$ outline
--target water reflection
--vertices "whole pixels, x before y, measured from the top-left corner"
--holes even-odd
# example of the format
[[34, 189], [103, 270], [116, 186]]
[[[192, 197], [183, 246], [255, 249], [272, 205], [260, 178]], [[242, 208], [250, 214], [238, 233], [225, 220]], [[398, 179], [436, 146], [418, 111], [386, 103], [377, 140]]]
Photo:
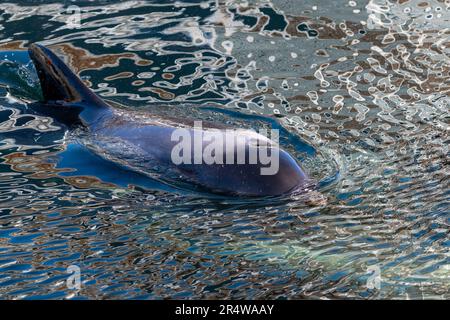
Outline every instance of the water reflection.
[[[0, 5], [0, 49], [9, 52], [26, 48], [30, 42], [41, 41], [60, 51], [93, 89], [106, 98], [134, 110], [179, 116], [194, 115], [200, 118], [256, 127], [277, 124], [284, 129], [284, 141], [304, 164], [306, 170], [323, 182], [320, 191], [328, 197], [327, 205], [311, 206], [296, 197], [275, 203], [211, 199], [173, 192], [153, 184], [145, 191], [122, 183], [120, 168], [110, 167], [76, 144], [70, 144], [64, 129], [50, 119], [31, 113], [24, 102], [38, 98], [36, 83], [24, 57], [0, 58], [0, 82], [10, 89], [0, 88], [0, 296], [4, 298], [194, 298], [316, 298], [320, 297], [407, 298], [449, 298], [448, 120], [449, 90], [448, 26], [449, 4], [444, 1], [305, 1], [300, 5], [284, 0], [265, 1], [210, 1], [196, 2], [112, 1], [96, 4], [81, 1], [82, 23], [79, 29], [66, 28], [67, 16], [62, 4], [31, 5], [18, 1]], [[82, 276], [82, 290], [76, 294], [66, 287], [68, 265], [80, 265]], [[372, 266], [380, 268], [381, 289], [366, 287]], [[226, 112], [236, 112], [242, 119]]]

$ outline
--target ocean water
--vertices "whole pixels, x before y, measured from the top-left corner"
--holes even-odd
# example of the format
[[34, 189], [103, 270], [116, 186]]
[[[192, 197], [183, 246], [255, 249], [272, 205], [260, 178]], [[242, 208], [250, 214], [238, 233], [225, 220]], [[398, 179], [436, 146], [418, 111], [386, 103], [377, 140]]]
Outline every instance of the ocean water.
[[[247, 1], [10, 1], [0, 3], [0, 299], [143, 299], [180, 298], [315, 299], [319, 298], [450, 299], [449, 175], [450, 1], [437, 0], [303, 1], [295, 0]], [[318, 183], [317, 190], [327, 201], [307, 201], [310, 196], [295, 195], [276, 199], [237, 199], [182, 192], [108, 160], [85, 146], [76, 132], [70, 133], [53, 119], [34, 113], [27, 105], [41, 96], [38, 80], [25, 48], [37, 41], [57, 51], [95, 92], [127, 111], [212, 121], [250, 128], [270, 127], [281, 130], [281, 144], [291, 152]]]

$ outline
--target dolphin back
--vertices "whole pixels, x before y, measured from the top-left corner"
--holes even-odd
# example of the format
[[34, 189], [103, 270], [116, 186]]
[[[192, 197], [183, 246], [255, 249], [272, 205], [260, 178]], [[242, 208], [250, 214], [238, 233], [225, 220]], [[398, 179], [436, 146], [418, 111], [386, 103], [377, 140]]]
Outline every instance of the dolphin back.
[[49, 49], [39, 44], [32, 44], [28, 50], [30, 57], [34, 64], [39, 78], [44, 100], [40, 102], [41, 107], [46, 106], [46, 114], [63, 115], [62, 122], [73, 122], [75, 118], [87, 126], [94, 123], [107, 112], [111, 110], [108, 104], [86, 86], [81, 80], [58, 56]]
[[[276, 196], [289, 193], [306, 185], [309, 179], [294, 158], [274, 144], [269, 143], [270, 155], [275, 155], [274, 170], [271, 174], [263, 174], [266, 165], [260, 161], [256, 163], [250, 160], [252, 155], [259, 153], [258, 148], [263, 148], [266, 137], [241, 132], [234, 132], [232, 147], [220, 143], [215, 149], [220, 161], [211, 163], [202, 161], [192, 164], [190, 160], [196, 158], [195, 151], [199, 145], [203, 149], [210, 146], [211, 141], [226, 141], [227, 131], [188, 130], [189, 139], [187, 152], [193, 152], [186, 163], [174, 163], [173, 152], [178, 144], [172, 138], [177, 127], [170, 125], [160, 125], [157, 121], [152, 124], [135, 123], [117, 114], [104, 101], [88, 88], [84, 84], [57, 55], [47, 48], [33, 43], [29, 49], [29, 53], [38, 73], [43, 93], [44, 101], [37, 104], [39, 111], [70, 124], [79, 121], [95, 133], [91, 143], [104, 157], [128, 166], [132, 170], [145, 173], [172, 186], [190, 185], [206, 189], [211, 192], [233, 195], [256, 196]], [[245, 163], [240, 163], [237, 155], [241, 152], [245, 155]], [[246, 138], [239, 141], [238, 136]], [[228, 163], [229, 158], [233, 160]]]

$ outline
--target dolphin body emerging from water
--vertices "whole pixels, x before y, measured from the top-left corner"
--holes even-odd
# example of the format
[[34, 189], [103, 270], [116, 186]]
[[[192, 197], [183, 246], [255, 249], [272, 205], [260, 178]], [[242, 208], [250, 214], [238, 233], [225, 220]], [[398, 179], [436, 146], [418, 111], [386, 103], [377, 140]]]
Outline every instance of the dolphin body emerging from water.
[[[175, 179], [213, 193], [242, 196], [279, 196], [299, 190], [310, 180], [298, 164], [290, 155], [269, 139], [250, 130], [233, 131], [235, 135], [241, 137], [231, 149], [225, 146], [219, 157], [236, 159], [235, 153], [239, 147], [244, 150], [247, 160], [252, 151], [257, 151], [262, 141], [271, 154], [277, 154], [278, 168], [275, 174], [266, 175], [262, 173], [262, 169], [268, 166], [261, 163], [232, 163], [192, 164], [186, 163], [176, 164], [173, 160], [173, 151], [178, 142], [173, 140], [172, 136], [179, 127], [173, 122], [164, 123], [159, 121], [144, 123], [134, 120], [112, 107], [87, 87], [56, 54], [42, 45], [32, 44], [28, 51], [38, 73], [44, 99], [40, 102], [34, 103], [30, 106], [38, 112], [54, 118], [58, 121], [70, 127], [79, 126], [85, 127], [90, 136], [101, 141], [109, 141], [104, 148], [115, 148], [116, 158], [137, 159], [141, 162], [141, 169], [148, 162], [162, 168], [162, 176], [171, 172]], [[212, 132], [205, 128], [200, 134], [202, 147], [206, 146], [211, 142], [211, 138], [218, 135], [225, 136], [224, 130]], [[200, 132], [196, 129], [191, 127], [185, 130], [193, 137]]]

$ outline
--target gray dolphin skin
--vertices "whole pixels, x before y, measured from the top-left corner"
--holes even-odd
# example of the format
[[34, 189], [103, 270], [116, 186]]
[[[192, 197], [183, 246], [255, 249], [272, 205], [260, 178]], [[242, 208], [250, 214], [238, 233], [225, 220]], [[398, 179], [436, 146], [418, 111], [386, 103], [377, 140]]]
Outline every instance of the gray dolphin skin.
[[[232, 130], [235, 140], [234, 145], [228, 143], [230, 130], [208, 128], [201, 130], [195, 127], [185, 127], [173, 120], [164, 122], [159, 119], [151, 120], [152, 114], [146, 116], [151, 119], [144, 122], [135, 120], [124, 112], [112, 107], [87, 87], [56, 54], [42, 45], [32, 44], [29, 48], [29, 54], [37, 70], [43, 93], [44, 101], [33, 103], [32, 108], [70, 127], [82, 126], [86, 128], [89, 135], [100, 141], [109, 141], [104, 148], [115, 149], [116, 158], [132, 159], [134, 157], [141, 163], [140, 168], [145, 168], [146, 161], [161, 168], [160, 173], [163, 181], [166, 174], [176, 178], [170, 178], [212, 193], [241, 196], [276, 196], [288, 194], [306, 185], [309, 179], [296, 161], [290, 155], [271, 140], [250, 130]], [[195, 141], [205, 148], [213, 141], [227, 141], [222, 148], [216, 148], [212, 155], [224, 161], [211, 163], [177, 163], [173, 161], [173, 151], [181, 141], [172, 138], [182, 126], [190, 138], [190, 154], [194, 159]], [[242, 162], [237, 161], [238, 151], [243, 151], [247, 160], [264, 145], [267, 155], [277, 155], [277, 171], [273, 174], [262, 174], [262, 169], [268, 167], [268, 163], [246, 161]]]

